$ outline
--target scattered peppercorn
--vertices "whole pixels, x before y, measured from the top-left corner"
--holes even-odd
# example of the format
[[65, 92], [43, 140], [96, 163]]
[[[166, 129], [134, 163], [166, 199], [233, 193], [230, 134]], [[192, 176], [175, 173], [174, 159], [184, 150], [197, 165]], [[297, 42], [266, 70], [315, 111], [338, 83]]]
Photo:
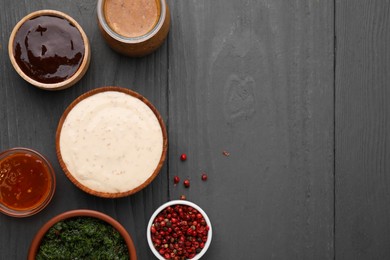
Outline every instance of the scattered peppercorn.
[[227, 157], [230, 156], [230, 153], [226, 151], [223, 151], [222, 154]]
[[182, 155], [181, 153], [180, 160], [182, 161], [186, 161], [187, 159], [187, 155], [183, 153]]
[[183, 183], [186, 188], [190, 187], [190, 182], [187, 178], [186, 181], [185, 179]]
[[204, 172], [201, 176], [202, 181], [206, 181], [208, 178], [207, 174], [205, 173]]
[[176, 184], [180, 182], [180, 178], [178, 176], [174, 176], [174, 184]]
[[181, 195], [180, 198], [182, 200], [186, 200], [186, 196], [185, 195]]
[[[173, 205], [175, 206], [170, 206], [161, 211], [154, 220], [150, 231], [153, 244], [158, 252], [166, 259], [190, 259], [202, 251], [208, 238], [209, 227], [206, 222], [202, 214], [200, 214], [197, 210], [190, 206], [184, 205]], [[170, 223], [170, 227], [165, 230], [161, 225], [162, 222]]]

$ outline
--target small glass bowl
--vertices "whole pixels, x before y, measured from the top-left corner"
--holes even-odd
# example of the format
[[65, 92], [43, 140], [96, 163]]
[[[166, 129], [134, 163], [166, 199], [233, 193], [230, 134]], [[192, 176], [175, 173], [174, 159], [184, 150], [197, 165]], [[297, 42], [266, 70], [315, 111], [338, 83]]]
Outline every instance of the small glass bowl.
[[[47, 206], [51, 200], [55, 192], [56, 186], [56, 178], [54, 170], [52, 166], [48, 160], [44, 156], [37, 152], [29, 148], [17, 147], [4, 151], [0, 153], [0, 165], [8, 158], [14, 155], [18, 154], [22, 154], [27, 155], [42, 161], [44, 167], [47, 171], [49, 180], [49, 184], [48, 191], [44, 193], [44, 197], [38, 202], [30, 207], [18, 210], [5, 205], [0, 201], [0, 212], [13, 217], [27, 217], [35, 214], [39, 212]], [[0, 177], [0, 189], [2, 182]], [[0, 168], [0, 174], [1, 172], [1, 166]]]
[[117, 52], [130, 57], [141, 57], [150, 54], [159, 48], [165, 40], [168, 34], [170, 26], [170, 13], [168, 5], [165, 0], [156, 0], [160, 12], [158, 21], [150, 31], [143, 35], [135, 37], [126, 37], [114, 31], [107, 22], [105, 17], [104, 6], [105, 0], [98, 0], [97, 9], [98, 25], [103, 37], [110, 47]]
[[99, 219], [109, 224], [116, 229], [123, 238], [128, 248], [130, 260], [137, 260], [136, 248], [131, 237], [124, 227], [116, 220], [109, 216], [101, 212], [92, 210], [84, 209], [73, 210], [64, 212], [54, 217], [44, 224], [39, 230], [35, 236], [30, 246], [27, 259], [30, 260], [34, 260], [39, 250], [41, 242], [44, 237], [49, 229], [58, 222], [68, 219], [78, 217], [90, 217], [94, 218]]
[[212, 237], [212, 228], [210, 220], [206, 213], [199, 206], [192, 202], [185, 200], [174, 200], [167, 202], [159, 207], [153, 214], [150, 219], [147, 228], [147, 238], [148, 244], [151, 250], [156, 257], [160, 260], [164, 260], [167, 258], [165, 258], [158, 252], [154, 246], [151, 235], [151, 228], [154, 221], [156, 217], [157, 217], [159, 213], [169, 206], [182, 205], [190, 206], [198, 211], [204, 218], [209, 228], [207, 238], [207, 240], [203, 249], [191, 259], [193, 260], [197, 260], [199, 259], [205, 254], [209, 247], [211, 243]]

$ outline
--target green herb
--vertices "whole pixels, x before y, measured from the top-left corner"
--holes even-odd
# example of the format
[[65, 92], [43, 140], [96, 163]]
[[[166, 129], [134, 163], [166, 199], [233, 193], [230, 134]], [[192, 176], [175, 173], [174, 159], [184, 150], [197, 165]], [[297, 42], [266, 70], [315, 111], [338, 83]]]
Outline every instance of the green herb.
[[92, 259], [96, 260], [99, 259], [129, 259], [128, 249], [123, 238], [117, 230], [107, 223], [99, 219], [87, 217], [75, 217], [57, 223], [52, 227], [51, 227], [42, 240], [36, 259], [36, 260], [51, 259], [81, 259], [85, 260]]

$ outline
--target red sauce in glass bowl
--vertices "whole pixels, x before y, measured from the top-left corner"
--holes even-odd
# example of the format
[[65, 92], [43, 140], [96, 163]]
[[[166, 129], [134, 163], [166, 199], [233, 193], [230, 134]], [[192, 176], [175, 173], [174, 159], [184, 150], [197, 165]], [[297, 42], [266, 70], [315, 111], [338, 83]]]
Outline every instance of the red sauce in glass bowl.
[[22, 217], [34, 214], [42, 209], [50, 200], [54, 192], [55, 178], [52, 168], [46, 159], [39, 154], [31, 150], [22, 148], [8, 150], [0, 155], [0, 211], [9, 215]]

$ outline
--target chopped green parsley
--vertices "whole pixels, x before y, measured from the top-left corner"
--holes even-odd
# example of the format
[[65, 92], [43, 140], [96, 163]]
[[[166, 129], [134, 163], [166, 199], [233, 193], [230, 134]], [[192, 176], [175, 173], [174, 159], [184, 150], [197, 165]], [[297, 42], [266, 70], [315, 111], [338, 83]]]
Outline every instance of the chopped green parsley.
[[111, 259], [116, 260], [129, 259], [129, 254], [127, 246], [123, 238], [118, 231], [109, 224], [99, 219], [88, 217], [76, 217], [64, 220], [57, 223], [52, 227], [48, 231], [42, 240], [35, 260], [52, 259], [71, 259], [75, 260], [80, 259], [86, 260]]

